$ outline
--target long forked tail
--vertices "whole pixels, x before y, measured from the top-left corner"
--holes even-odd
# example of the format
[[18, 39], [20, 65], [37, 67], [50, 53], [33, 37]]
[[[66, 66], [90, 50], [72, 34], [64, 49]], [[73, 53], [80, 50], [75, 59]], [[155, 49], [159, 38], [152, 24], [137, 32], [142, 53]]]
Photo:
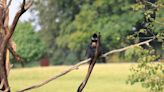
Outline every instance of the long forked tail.
[[96, 62], [93, 62], [91, 59], [91, 62], [89, 66], [87, 74], [84, 80], [80, 85], [78, 88], [77, 92], [82, 92], [87, 83], [89, 78], [91, 74], [93, 69]]

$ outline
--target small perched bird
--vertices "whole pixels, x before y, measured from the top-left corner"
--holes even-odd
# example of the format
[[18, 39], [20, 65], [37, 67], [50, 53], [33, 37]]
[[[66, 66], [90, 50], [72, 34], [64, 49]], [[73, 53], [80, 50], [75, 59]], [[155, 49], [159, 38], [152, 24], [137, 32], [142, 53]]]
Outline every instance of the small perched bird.
[[85, 78], [81, 84], [80, 85], [77, 91], [78, 92], [82, 92], [90, 76], [94, 66], [96, 62], [96, 59], [101, 55], [101, 51], [100, 36], [100, 32], [98, 35], [95, 33], [94, 33], [91, 38], [91, 42], [89, 44], [87, 48], [86, 55], [87, 53], [88, 58], [92, 58], [91, 59], [89, 63], [89, 66], [87, 74]]
[[[88, 58], [93, 58], [95, 54], [96, 48], [98, 41], [98, 35], [95, 33], [94, 33], [91, 38], [91, 42], [89, 44], [87, 48], [86, 54]], [[99, 54], [101, 54], [101, 47], [99, 50]], [[101, 44], [100, 43], [100, 45], [101, 45]]]

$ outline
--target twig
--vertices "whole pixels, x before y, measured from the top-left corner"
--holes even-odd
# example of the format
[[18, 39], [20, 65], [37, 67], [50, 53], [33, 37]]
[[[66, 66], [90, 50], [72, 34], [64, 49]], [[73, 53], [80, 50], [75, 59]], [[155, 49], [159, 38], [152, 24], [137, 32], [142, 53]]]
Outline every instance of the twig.
[[[33, 89], [38, 88], [50, 82], [51, 81], [52, 81], [70, 72], [73, 70], [78, 69], [78, 67], [87, 63], [92, 59], [90, 58], [88, 59], [87, 59], [76, 64], [66, 70], [65, 70], [58, 74], [51, 77], [44, 81], [40, 83], [36, 84], [33, 85], [18, 91], [16, 92], [25, 92], [25, 91]], [[153, 41], [153, 39], [148, 40], [137, 44], [136, 44], [123, 48], [115, 50], [113, 50], [102, 55], [102, 57], [105, 57], [111, 54], [124, 51], [130, 48], [131, 48], [145, 44], [147, 44], [148, 46], [149, 42]]]

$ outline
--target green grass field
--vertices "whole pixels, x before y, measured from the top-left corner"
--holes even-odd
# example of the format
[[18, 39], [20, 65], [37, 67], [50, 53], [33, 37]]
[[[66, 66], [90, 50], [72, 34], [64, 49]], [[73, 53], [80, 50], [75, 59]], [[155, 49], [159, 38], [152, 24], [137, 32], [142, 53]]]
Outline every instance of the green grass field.
[[[129, 73], [129, 69], [132, 64], [127, 63], [124, 63], [120, 64], [96, 64], [96, 65], [88, 82], [88, 83], [83, 92], [148, 92], [139, 85], [133, 85], [135, 86], [128, 85], [126, 84], [126, 80], [130, 72]], [[10, 73], [9, 79], [12, 92], [14, 92], [21, 89], [36, 83], [41, 82], [41, 81], [46, 79], [70, 67], [71, 66], [55, 66], [51, 67], [41, 67], [33, 68], [17, 69], [13, 69]], [[79, 67], [79, 70], [75, 70], [63, 76], [56, 80], [55, 80], [40, 88], [29, 91], [27, 92], [76, 92], [77, 89], [82, 80], [83, 80], [87, 70], [87, 65], [86, 65]]]

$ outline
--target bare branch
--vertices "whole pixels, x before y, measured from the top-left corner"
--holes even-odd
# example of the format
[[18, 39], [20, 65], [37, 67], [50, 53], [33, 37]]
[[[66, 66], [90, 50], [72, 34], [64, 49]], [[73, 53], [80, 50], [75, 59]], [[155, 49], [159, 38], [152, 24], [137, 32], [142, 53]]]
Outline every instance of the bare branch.
[[5, 1], [5, 6], [2, 17], [2, 21], [4, 24], [6, 17], [8, 17], [8, 14], [7, 16], [5, 15], [9, 13], [9, 7], [11, 4], [12, 0], [9, 0], [9, 2], [6, 7], [6, 3]]
[[27, 10], [32, 6], [33, 2], [33, 0], [29, 0], [27, 3], [26, 0], [23, 0], [23, 2], [21, 6], [21, 10], [27, 11], [25, 10]]
[[[24, 12], [26, 12], [26, 10], [28, 10], [32, 4], [32, 1], [30, 0], [29, 3], [28, 1], [26, 5], [26, 0], [23, 0], [23, 2], [21, 6], [21, 8], [16, 14], [13, 21], [8, 33], [7, 34], [5, 37], [4, 42], [3, 44], [7, 45], [8, 42], [12, 35], [13, 35], [14, 31], [19, 19]], [[26, 7], [27, 4], [28, 7]]]
[[5, 11], [4, 16], [9, 9], [10, 4], [11, 5], [12, 0], [9, 0], [9, 1], [5, 9]]
[[21, 7], [21, 10], [24, 10], [24, 5], [25, 7], [26, 0], [23, 0]]
[[89, 59], [85, 59], [87, 60], [82, 61], [79, 63], [77, 63], [77, 64], [62, 72], [52, 77], [51, 77], [48, 79], [42, 82], [32, 86], [26, 88], [16, 92], [22, 92], [33, 89], [38, 88], [50, 82], [51, 81], [56, 79], [68, 73], [73, 70], [78, 69], [78, 67], [87, 63], [92, 59], [90, 57]]
[[[31, 86], [21, 90], [17, 91], [18, 92], [24, 92], [28, 90], [32, 90], [33, 89], [38, 88], [54, 80], [70, 72], [73, 70], [80, 68], [78, 67], [80, 66], [88, 63], [91, 59], [92, 58], [88, 58], [88, 59], [82, 61], [74, 65], [66, 70], [65, 70], [58, 74], [53, 76], [42, 82], [37, 84], [35, 84]], [[115, 50], [110, 51], [102, 55], [102, 57], [105, 57], [111, 54], [121, 52], [131, 48], [145, 44], [150, 44], [148, 43], [154, 40], [152, 39], [150, 40], [149, 40], [136, 44], [123, 48]]]
[[146, 44], [150, 44], [148, 43], [150, 42], [155, 39], [151, 39], [137, 44], [131, 45], [127, 47], [125, 47], [121, 49], [113, 50], [102, 55], [102, 57], [105, 57], [111, 54], [121, 52], [131, 48], [133, 48], [137, 46], [139, 46], [144, 44], [148, 45]]
[[32, 6], [33, 2], [32, 0], [28, 1], [24, 8], [26, 10], [27, 10]]
[[8, 48], [10, 52], [16, 60], [17, 61], [21, 61], [22, 59], [22, 57], [21, 56], [17, 54], [12, 45], [11, 40], [8, 44]]

